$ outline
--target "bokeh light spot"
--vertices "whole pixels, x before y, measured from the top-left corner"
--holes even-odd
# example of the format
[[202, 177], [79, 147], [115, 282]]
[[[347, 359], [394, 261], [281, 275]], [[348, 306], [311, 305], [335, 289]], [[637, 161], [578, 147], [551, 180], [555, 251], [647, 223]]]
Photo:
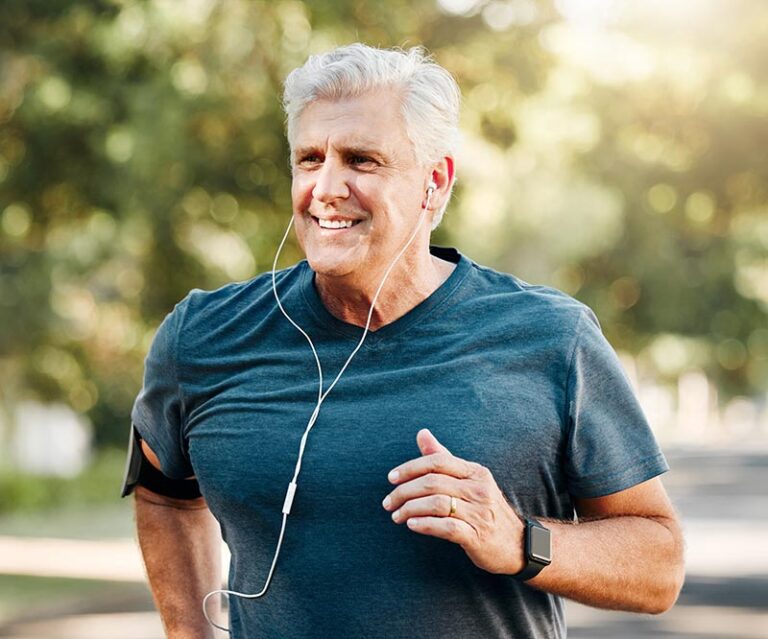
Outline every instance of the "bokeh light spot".
[[239, 210], [239, 203], [235, 197], [228, 193], [220, 193], [214, 197], [211, 208], [211, 214], [214, 219], [219, 222], [225, 224], [232, 222], [237, 217]]
[[134, 139], [132, 133], [125, 128], [119, 127], [114, 127], [107, 135], [105, 143], [105, 148], [107, 156], [113, 161], [117, 163], [124, 163], [131, 159], [134, 149]]
[[70, 353], [62, 349], [51, 346], [43, 346], [36, 350], [35, 355], [35, 366], [38, 370], [61, 383], [65, 384], [81, 376], [82, 372], [81, 368], [74, 356]]
[[38, 92], [39, 99], [46, 108], [53, 112], [61, 110], [69, 104], [71, 100], [72, 94], [71, 88], [68, 82], [62, 78], [57, 76], [48, 76], [40, 85]]
[[482, 3], [481, 0], [438, 0], [438, 6], [445, 12], [450, 14], [467, 16], [477, 11]]
[[629, 276], [625, 276], [614, 281], [611, 285], [611, 292], [613, 296], [614, 302], [617, 307], [622, 310], [627, 310], [636, 304], [640, 298], [641, 292], [638, 281], [634, 278]]
[[115, 284], [123, 297], [127, 299], [135, 298], [140, 294], [144, 287], [145, 282], [143, 274], [134, 268], [123, 268], [118, 273], [115, 279]]
[[171, 78], [173, 84], [180, 92], [195, 96], [203, 94], [206, 90], [208, 86], [208, 78], [206, 73], [202, 66], [195, 60], [186, 59], [175, 63], [171, 69]]
[[98, 389], [91, 381], [82, 381], [72, 385], [69, 390], [68, 397], [70, 404], [74, 410], [81, 413], [86, 412], [95, 406], [98, 400]]
[[212, 201], [210, 196], [202, 187], [195, 187], [184, 195], [182, 202], [182, 208], [194, 218], [199, 218], [208, 213], [212, 205]]
[[727, 370], [737, 370], [745, 364], [747, 357], [747, 352], [742, 342], [734, 338], [729, 338], [717, 344], [716, 353], [717, 360], [721, 366]]
[[583, 268], [577, 264], [573, 264], [559, 269], [555, 272], [555, 281], [558, 287], [562, 288], [563, 291], [571, 295], [575, 295], [580, 291], [584, 284], [586, 275]]
[[713, 218], [716, 207], [714, 198], [710, 193], [703, 191], [697, 191], [688, 196], [686, 200], [685, 207], [686, 217], [691, 221], [695, 223], [702, 224], [709, 222]]
[[653, 186], [648, 190], [647, 197], [649, 203], [654, 210], [659, 213], [667, 213], [673, 210], [677, 202], [677, 194], [674, 188], [668, 184], [660, 183]]
[[663, 374], [668, 375], [673, 375], [680, 374], [685, 368], [689, 366], [691, 359], [686, 343], [685, 339], [679, 336], [670, 334], [662, 334], [654, 339], [649, 349], [651, 357], [655, 364], [657, 369]]
[[7, 206], [3, 212], [1, 224], [4, 232], [12, 237], [21, 238], [26, 236], [31, 226], [31, 213], [28, 206], [22, 203], [14, 203]]
[[538, 11], [536, 5], [530, 0], [509, 0], [503, 1], [497, 0], [493, 0], [484, 7], [482, 14], [482, 18], [486, 25], [493, 30], [498, 31], [503, 31], [508, 29], [513, 26], [524, 26], [530, 24], [536, 19]]
[[114, 218], [107, 212], [103, 210], [97, 209], [91, 216], [87, 225], [87, 229], [90, 236], [95, 240], [103, 244], [110, 243], [115, 237], [117, 229], [117, 225]]

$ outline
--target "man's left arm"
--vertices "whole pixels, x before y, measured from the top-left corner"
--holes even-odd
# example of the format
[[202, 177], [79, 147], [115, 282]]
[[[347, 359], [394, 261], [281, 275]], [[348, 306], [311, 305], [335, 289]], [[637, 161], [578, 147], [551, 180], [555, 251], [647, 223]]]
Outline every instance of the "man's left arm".
[[604, 497], [575, 500], [579, 522], [558, 522], [541, 519], [541, 523], [551, 530], [553, 563], [527, 582], [542, 590], [563, 596], [591, 606], [657, 614], [667, 611], [676, 601], [684, 581], [683, 538], [680, 525], [659, 478], [655, 478], [630, 488]]
[[[595, 607], [652, 613], [665, 612], [676, 602], [684, 578], [683, 539], [677, 518], [660, 480], [656, 478], [605, 497], [576, 500], [577, 522], [540, 520], [552, 533], [552, 562], [527, 584]], [[487, 468], [451, 455], [427, 430], [418, 433], [417, 440], [423, 456], [401, 464], [389, 478], [396, 486], [384, 504], [396, 523], [405, 523], [415, 532], [442, 538], [460, 545], [476, 566], [493, 573], [514, 575], [524, 568], [523, 549], [524, 523], [506, 499]]]

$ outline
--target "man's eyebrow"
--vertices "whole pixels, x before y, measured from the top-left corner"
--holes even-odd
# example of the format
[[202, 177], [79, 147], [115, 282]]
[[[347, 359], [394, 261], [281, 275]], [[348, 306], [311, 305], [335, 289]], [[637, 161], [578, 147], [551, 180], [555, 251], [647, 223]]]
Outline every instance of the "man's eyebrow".
[[306, 146], [304, 147], [299, 147], [294, 149], [294, 153], [295, 157], [302, 157], [312, 153], [316, 153], [320, 150], [316, 147], [312, 146]]
[[[369, 156], [381, 160], [388, 160], [389, 154], [383, 149], [379, 143], [363, 141], [362, 143], [358, 143], [347, 145], [342, 144], [337, 146], [337, 150], [347, 156], [356, 155]], [[295, 157], [299, 158], [316, 153], [325, 153], [321, 147], [312, 145], [297, 147], [294, 152]]]
[[388, 154], [377, 145], [352, 145], [354, 146], [342, 147], [341, 151], [347, 155], [353, 155], [370, 156], [379, 159], [386, 159]]

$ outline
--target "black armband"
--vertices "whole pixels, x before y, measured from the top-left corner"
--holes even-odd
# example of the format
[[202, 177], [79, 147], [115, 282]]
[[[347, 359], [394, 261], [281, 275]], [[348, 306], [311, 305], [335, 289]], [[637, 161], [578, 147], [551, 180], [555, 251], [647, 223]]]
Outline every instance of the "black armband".
[[168, 477], [152, 465], [143, 452], [141, 444], [141, 437], [132, 424], [125, 472], [121, 494], [122, 498], [132, 493], [138, 484], [156, 494], [178, 499], [187, 500], [197, 499], [202, 496], [196, 479], [173, 479]]

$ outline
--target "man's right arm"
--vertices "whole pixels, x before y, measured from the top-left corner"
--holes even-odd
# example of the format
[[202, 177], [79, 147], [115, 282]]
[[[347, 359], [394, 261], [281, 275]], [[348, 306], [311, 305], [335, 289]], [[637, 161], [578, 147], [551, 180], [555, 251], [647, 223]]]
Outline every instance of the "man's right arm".
[[[202, 497], [195, 499], [177, 499], [158, 494], [138, 485], [135, 491], [135, 506], [138, 537], [152, 593], [163, 622], [168, 639], [208, 639], [216, 636], [214, 628], [206, 621], [202, 611], [202, 600], [207, 593], [221, 587], [221, 573], [220, 552], [221, 538], [219, 526]], [[221, 623], [219, 597], [212, 597], [208, 606], [208, 613], [215, 622]], [[146, 443], [141, 441], [143, 452], [152, 465], [159, 469], [159, 460]]]

